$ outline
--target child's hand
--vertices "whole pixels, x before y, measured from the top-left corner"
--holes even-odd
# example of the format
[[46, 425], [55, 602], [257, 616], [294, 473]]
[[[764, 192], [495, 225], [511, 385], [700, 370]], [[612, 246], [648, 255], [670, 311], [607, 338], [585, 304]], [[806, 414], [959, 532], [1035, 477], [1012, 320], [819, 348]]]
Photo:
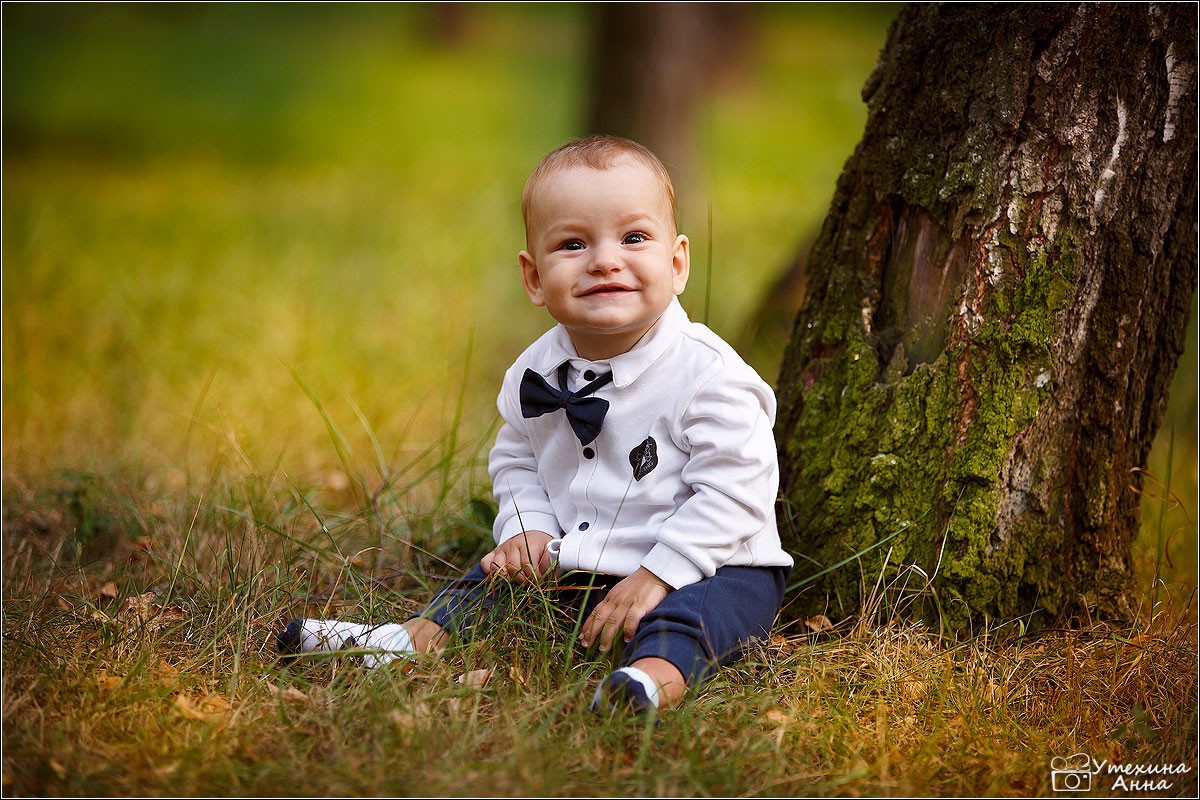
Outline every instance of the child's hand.
[[546, 547], [553, 537], [543, 531], [527, 531], [507, 540], [482, 558], [480, 564], [485, 574], [489, 576], [497, 572], [511, 577], [515, 576], [518, 582], [539, 582], [553, 568], [553, 557]]
[[581, 642], [586, 648], [598, 641], [600, 652], [606, 651], [613, 641], [618, 631], [622, 631], [626, 643], [632, 639], [642, 618], [656, 607], [674, 589], [646, 568], [640, 568], [635, 572], [617, 583], [590, 614], [581, 631]]

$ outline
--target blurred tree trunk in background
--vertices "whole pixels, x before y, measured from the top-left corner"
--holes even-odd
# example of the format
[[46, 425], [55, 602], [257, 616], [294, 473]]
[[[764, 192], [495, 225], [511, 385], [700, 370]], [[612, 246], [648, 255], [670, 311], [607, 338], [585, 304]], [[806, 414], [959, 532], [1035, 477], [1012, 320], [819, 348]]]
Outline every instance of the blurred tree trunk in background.
[[603, 3], [590, 6], [595, 34], [589, 69], [590, 103], [586, 124], [588, 133], [607, 133], [631, 138], [650, 148], [662, 159], [677, 182], [690, 183], [696, 162], [694, 126], [696, 108], [714, 79], [735, 68], [744, 49], [750, 5], [729, 3]]
[[[925, 4], [906, 6], [893, 24], [878, 66], [863, 90], [869, 117], [863, 137], [839, 180], [831, 209], [807, 263], [807, 289], [779, 375], [782, 524], [789, 548], [800, 556], [794, 583], [878, 544], [860, 560], [805, 586], [796, 603], [800, 612], [854, 613], [881, 574], [894, 603], [917, 602], [957, 631], [986, 619], [1009, 620], [1040, 609], [1035, 625], [1089, 613], [1124, 619], [1132, 614], [1131, 543], [1138, 529], [1141, 476], [1184, 340], [1196, 279], [1196, 19], [1194, 6], [1181, 4]], [[933, 594], [901, 598], [898, 587], [922, 588], [926, 581], [910, 564], [932, 577]]]

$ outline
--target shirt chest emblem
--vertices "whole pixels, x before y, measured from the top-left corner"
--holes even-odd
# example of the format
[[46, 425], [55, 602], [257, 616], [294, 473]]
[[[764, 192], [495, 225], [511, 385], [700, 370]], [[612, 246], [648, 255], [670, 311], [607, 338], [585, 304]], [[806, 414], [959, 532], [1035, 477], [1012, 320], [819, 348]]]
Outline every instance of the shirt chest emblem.
[[629, 460], [632, 467], [634, 478], [639, 481], [653, 470], [658, 464], [657, 446], [655, 440], [648, 436], [644, 441], [630, 451]]

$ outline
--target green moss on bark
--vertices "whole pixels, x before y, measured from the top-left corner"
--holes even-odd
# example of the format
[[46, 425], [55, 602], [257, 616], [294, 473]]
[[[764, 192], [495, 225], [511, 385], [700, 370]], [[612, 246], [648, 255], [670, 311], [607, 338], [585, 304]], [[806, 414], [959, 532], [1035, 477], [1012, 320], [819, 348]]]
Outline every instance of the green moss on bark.
[[846, 605], [835, 610], [846, 614], [860, 602], [859, 584], [873, 585], [888, 558], [884, 584], [914, 564], [931, 577], [940, 602], [926, 610], [939, 613], [950, 628], [964, 628], [974, 616], [1010, 618], [1029, 611], [1028, 592], [1051, 586], [1037, 553], [1056, 545], [1051, 528], [1018, 541], [997, 541], [998, 488], [995, 479], [1010, 456], [1014, 439], [1036, 416], [1043, 396], [1053, 388], [1052, 341], [1061, 334], [1061, 317], [1073, 276], [1068, 235], [1030, 255], [1005, 251], [1005, 260], [1016, 267], [998, 275], [988, 291], [979, 327], [948, 346], [935, 360], [908, 370], [902, 346], [886, 364], [881, 364], [861, 313], [846, 312], [843, 319], [823, 326], [849, 331], [797, 402], [802, 407], [783, 440], [784, 455], [798, 469], [789, 483], [787, 499], [794, 531], [835, 532], [819, 541], [805, 541], [804, 552], [816, 562], [809, 574], [861, 552], [899, 530], [903, 533], [860, 559], [858, 568], [843, 568], [809, 591], [813, 611], [835, 597]]

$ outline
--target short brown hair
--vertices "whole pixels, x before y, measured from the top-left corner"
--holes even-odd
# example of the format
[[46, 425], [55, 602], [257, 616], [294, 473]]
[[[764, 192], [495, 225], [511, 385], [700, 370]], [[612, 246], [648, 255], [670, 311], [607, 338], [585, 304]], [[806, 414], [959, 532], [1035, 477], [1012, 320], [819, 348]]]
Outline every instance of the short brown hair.
[[524, 187], [521, 206], [523, 219], [528, 233], [529, 213], [534, 192], [548, 176], [562, 170], [583, 166], [598, 170], [607, 169], [624, 157], [629, 157], [650, 169], [657, 177], [666, 196], [672, 225], [677, 225], [675, 192], [671, 178], [666, 168], [658, 157], [646, 147], [632, 140], [607, 134], [596, 134], [569, 140], [543, 157], [531, 174]]

